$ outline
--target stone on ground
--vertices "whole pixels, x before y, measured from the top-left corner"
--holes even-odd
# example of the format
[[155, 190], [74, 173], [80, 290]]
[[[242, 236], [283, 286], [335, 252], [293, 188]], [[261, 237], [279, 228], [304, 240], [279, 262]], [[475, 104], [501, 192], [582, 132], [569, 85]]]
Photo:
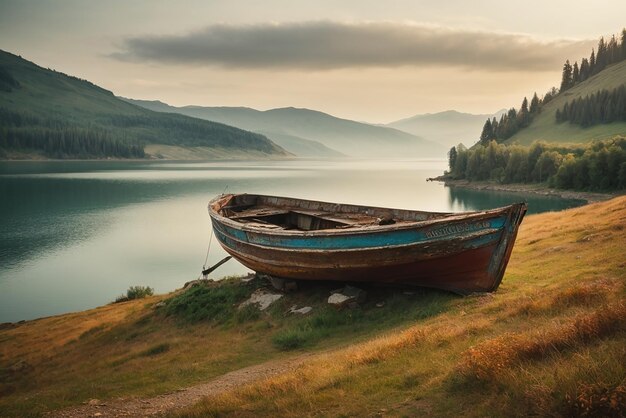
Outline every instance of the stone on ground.
[[358, 306], [358, 304], [364, 303], [367, 297], [367, 293], [363, 290], [349, 285], [347, 285], [343, 288], [332, 291], [327, 303], [342, 308], [347, 306], [352, 307]]
[[246, 306], [253, 304], [258, 306], [259, 310], [263, 311], [276, 301], [283, 297], [283, 294], [278, 294], [272, 293], [264, 289], [257, 289], [251, 294], [250, 298], [239, 305], [240, 309]]

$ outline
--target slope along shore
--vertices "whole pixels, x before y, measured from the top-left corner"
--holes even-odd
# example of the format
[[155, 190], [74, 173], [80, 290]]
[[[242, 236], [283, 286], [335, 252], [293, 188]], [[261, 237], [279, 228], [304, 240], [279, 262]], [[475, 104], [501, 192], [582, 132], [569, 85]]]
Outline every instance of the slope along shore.
[[[0, 416], [38, 416], [51, 412], [57, 416], [96, 416], [142, 415], [146, 410], [180, 416], [410, 415], [464, 416], [516, 416], [522, 413], [545, 415], [624, 415], [626, 319], [624, 244], [626, 240], [626, 197], [622, 196], [569, 210], [526, 216], [502, 284], [496, 293], [461, 297], [443, 292], [417, 289], [385, 289], [370, 292], [367, 301], [357, 308], [338, 310], [325, 304], [330, 288], [313, 284], [288, 294], [265, 311], [236, 308], [264, 283], [238, 278], [194, 286], [168, 294], [100, 307], [92, 310], [13, 324], [3, 324], [0, 330]], [[292, 306], [313, 308], [308, 314], [290, 314]], [[121, 409], [120, 405], [135, 405], [134, 409]]]

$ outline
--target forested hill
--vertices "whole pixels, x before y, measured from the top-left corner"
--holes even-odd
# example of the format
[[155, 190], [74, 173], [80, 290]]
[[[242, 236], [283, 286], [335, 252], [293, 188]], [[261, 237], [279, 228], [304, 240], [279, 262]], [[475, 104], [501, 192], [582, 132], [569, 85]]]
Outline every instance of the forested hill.
[[118, 99], [110, 92], [87, 81], [42, 67], [5, 51], [0, 51], [0, 158], [16, 154], [30, 156], [37, 154], [55, 158], [87, 158], [108, 157], [143, 158], [145, 145], [159, 144], [185, 148], [193, 153], [193, 149], [218, 150], [218, 155], [288, 155], [284, 150], [262, 135], [221, 124], [179, 115], [154, 112]]
[[[599, 119], [596, 123], [585, 125], [571, 121], [558, 120], [557, 115], [566, 105], [569, 107], [579, 100], [584, 101], [587, 97], [589, 101], [595, 95], [613, 94], [618, 95], [626, 86], [626, 60], [612, 65], [595, 75], [555, 97], [543, 107], [541, 111], [527, 128], [521, 130], [509, 138], [505, 143], [516, 143], [528, 145], [537, 140], [558, 143], [584, 143], [595, 139], [600, 140], [607, 139], [617, 135], [626, 135], [626, 102], [617, 100], [613, 108], [622, 112], [621, 119], [615, 119], [611, 121]], [[606, 108], [606, 103], [596, 103], [599, 109], [597, 113], [601, 113], [603, 108]]]
[[482, 145], [487, 146], [492, 139], [500, 143], [528, 145], [535, 141], [562, 143], [583, 143], [595, 140], [602, 140], [626, 134], [626, 28], [619, 37], [613, 36], [608, 42], [601, 38], [596, 49], [591, 51], [589, 58], [584, 58], [571, 64], [568, 59], [563, 66], [560, 88], [554, 87], [541, 98], [535, 93], [531, 99], [524, 98], [519, 109], [512, 108], [498, 120], [494, 118], [485, 122], [480, 139]]

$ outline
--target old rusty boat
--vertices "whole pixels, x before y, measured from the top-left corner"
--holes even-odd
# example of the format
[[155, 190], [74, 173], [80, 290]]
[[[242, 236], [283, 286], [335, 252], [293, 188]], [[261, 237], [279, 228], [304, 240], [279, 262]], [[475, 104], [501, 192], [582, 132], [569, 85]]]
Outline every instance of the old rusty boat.
[[525, 202], [491, 210], [459, 213], [439, 213], [322, 202], [292, 198], [249, 194], [226, 194], [214, 198], [208, 205], [215, 236], [227, 252], [244, 265], [257, 272], [275, 277], [304, 280], [324, 280], [389, 283], [437, 288], [464, 294], [476, 292], [490, 292], [497, 289], [503, 277], [516, 237], [519, 226], [527, 210]]

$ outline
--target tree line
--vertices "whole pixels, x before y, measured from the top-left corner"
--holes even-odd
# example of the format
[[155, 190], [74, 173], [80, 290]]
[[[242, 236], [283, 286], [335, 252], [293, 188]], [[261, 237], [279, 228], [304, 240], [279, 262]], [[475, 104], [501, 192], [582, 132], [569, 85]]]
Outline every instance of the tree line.
[[88, 120], [73, 120], [45, 117], [26, 111], [14, 111], [0, 106], [0, 151], [0, 155], [5, 154], [7, 150], [37, 150], [52, 158], [89, 158], [94, 157], [141, 158], [145, 155], [143, 149], [145, 144], [150, 143], [190, 146], [216, 146], [239, 149], [253, 149], [269, 153], [275, 152], [273, 143], [261, 135], [221, 124], [180, 115], [161, 113], [142, 115], [111, 114], [99, 116]]
[[141, 158], [145, 157], [143, 145], [118, 136], [107, 130], [97, 126], [91, 126], [81, 127], [59, 120], [40, 118], [34, 115], [14, 112], [0, 107], [0, 155], [4, 154], [7, 150], [38, 151], [51, 158], [98, 158], [105, 157], [128, 158]]
[[481, 133], [479, 143], [485, 145], [494, 140], [500, 142], [509, 138], [521, 129], [529, 125], [536, 114], [540, 113], [541, 107], [546, 103], [557, 93], [551, 89], [541, 100], [535, 92], [529, 104], [528, 100], [525, 96], [518, 112], [515, 108], [510, 108], [507, 112], [502, 114], [499, 121], [494, 117], [486, 120]]
[[493, 140], [486, 145], [478, 144], [468, 150], [462, 145], [451, 148], [448, 154], [449, 160], [449, 172], [446, 173], [448, 178], [481, 181], [488, 180], [503, 183], [546, 183], [551, 187], [582, 190], [626, 190], [626, 137], [620, 136], [606, 141], [595, 141], [590, 144], [573, 146], [561, 146], [537, 142], [529, 146], [514, 145], [510, 146], [500, 144]]
[[563, 66], [562, 78], [560, 88], [560, 92], [564, 92], [579, 83], [598, 73], [608, 66], [626, 59], [626, 28], [621, 31], [621, 42], [613, 35], [610, 41], [606, 42], [603, 37], [600, 38], [597, 49], [597, 54], [593, 48], [589, 59], [583, 57], [579, 66], [577, 60], [572, 66], [568, 59]]
[[151, 112], [150, 114], [142, 115], [133, 114], [129, 115], [121, 114], [108, 115], [99, 118], [98, 122], [105, 126], [109, 126], [135, 136], [138, 140], [148, 143], [157, 143], [173, 145], [196, 146], [218, 146], [226, 148], [253, 149], [270, 153], [274, 150], [272, 142], [259, 134], [243, 130], [219, 123], [177, 114]]
[[618, 41], [614, 35], [607, 43], [602, 36], [599, 41], [596, 54], [595, 50], [592, 51], [589, 59], [583, 58], [579, 67], [577, 60], [572, 66], [568, 59], [563, 67], [562, 79], [560, 89], [553, 87], [540, 99], [535, 92], [530, 102], [524, 97], [520, 109], [512, 108], [502, 115], [498, 121], [495, 117], [486, 120], [478, 142], [482, 145], [487, 145], [493, 140], [500, 142], [507, 140], [520, 130], [529, 125], [536, 114], [541, 112], [542, 107], [548, 103], [556, 96], [601, 71], [609, 65], [626, 59], [626, 28], [621, 31], [621, 41]]
[[564, 106], [556, 111], [556, 120], [558, 124], [567, 121], [571, 123], [586, 127], [604, 123], [609, 123], [617, 121], [626, 121], [626, 86], [623, 85], [610, 91], [604, 89], [593, 94], [575, 99], [564, 104]]

